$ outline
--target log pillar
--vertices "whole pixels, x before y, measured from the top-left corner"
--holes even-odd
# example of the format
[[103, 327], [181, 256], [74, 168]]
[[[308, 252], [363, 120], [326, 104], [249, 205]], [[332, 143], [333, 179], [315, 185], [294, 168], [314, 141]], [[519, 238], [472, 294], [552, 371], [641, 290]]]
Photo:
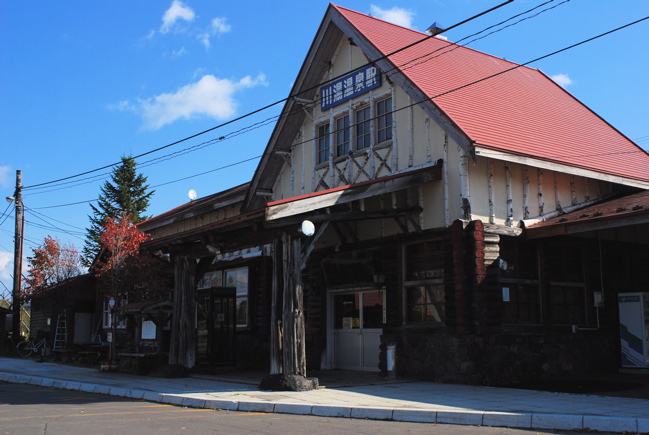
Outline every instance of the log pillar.
[[173, 308], [172, 327], [169, 361], [169, 365], [179, 364], [187, 368], [191, 368], [195, 365], [196, 357], [196, 345], [195, 320], [196, 262], [189, 257], [177, 256], [175, 260], [174, 304]]
[[275, 269], [273, 287], [273, 296], [271, 318], [271, 375], [261, 380], [260, 389], [279, 391], [304, 391], [318, 388], [318, 378], [306, 378], [305, 324], [304, 317], [302, 271], [306, 262], [303, 257], [301, 239], [285, 232], [274, 241], [274, 261], [276, 266], [281, 265], [281, 270]]

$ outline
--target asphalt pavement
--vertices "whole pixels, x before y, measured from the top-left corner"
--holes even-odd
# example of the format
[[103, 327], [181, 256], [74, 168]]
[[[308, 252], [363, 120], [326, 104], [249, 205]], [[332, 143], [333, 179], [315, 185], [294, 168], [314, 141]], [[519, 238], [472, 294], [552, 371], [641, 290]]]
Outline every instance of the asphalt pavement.
[[319, 378], [321, 389], [303, 392], [260, 391], [258, 386], [264, 372], [233, 372], [216, 375], [194, 375], [183, 378], [161, 378], [100, 371], [96, 368], [75, 366], [34, 360], [0, 357], [0, 381], [35, 385], [119, 396], [188, 407], [253, 412], [282, 413], [306, 415], [449, 424], [473, 425], [535, 429], [576, 430], [611, 432], [649, 433], [649, 400], [626, 397], [613, 397], [591, 394], [574, 394], [520, 389], [457, 385], [397, 379], [382, 379], [374, 375], [353, 372], [325, 371], [312, 374]]

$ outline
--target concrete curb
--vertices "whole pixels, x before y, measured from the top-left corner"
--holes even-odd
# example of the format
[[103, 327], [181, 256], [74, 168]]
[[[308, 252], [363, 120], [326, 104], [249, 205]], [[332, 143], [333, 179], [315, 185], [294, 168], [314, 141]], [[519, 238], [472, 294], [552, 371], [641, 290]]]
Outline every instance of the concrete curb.
[[279, 413], [301, 415], [413, 422], [519, 428], [526, 429], [575, 430], [593, 430], [605, 432], [618, 432], [649, 433], [649, 418], [618, 417], [590, 415], [497, 412], [460, 410], [456, 411], [413, 408], [398, 408], [380, 407], [282, 403], [255, 401], [239, 401], [196, 397], [196, 395], [168, 394], [145, 390], [131, 389], [79, 382], [12, 374], [0, 372], [0, 382], [33, 385], [116, 396], [186, 407], [248, 412]]

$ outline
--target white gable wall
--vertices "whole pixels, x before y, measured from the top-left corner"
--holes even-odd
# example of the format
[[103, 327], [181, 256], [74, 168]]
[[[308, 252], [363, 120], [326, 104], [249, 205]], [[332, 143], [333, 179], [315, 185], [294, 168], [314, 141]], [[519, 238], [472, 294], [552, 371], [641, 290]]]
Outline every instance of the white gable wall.
[[[295, 132], [291, 153], [285, 155], [285, 163], [275, 182], [272, 200], [276, 201], [347, 185], [360, 183], [435, 164], [439, 160], [443, 161], [443, 179], [424, 184], [419, 188], [365, 200], [360, 204], [349, 204], [356, 209], [378, 210], [419, 205], [424, 210], [417, 220], [422, 229], [442, 228], [450, 225], [454, 220], [464, 218], [462, 197], [467, 194], [471, 207], [471, 219], [499, 225], [518, 226], [519, 221], [538, 217], [603, 198], [614, 190], [613, 184], [545, 168], [541, 169], [514, 161], [506, 162], [499, 158], [491, 158], [488, 150], [482, 150], [475, 161], [467, 157], [467, 176], [463, 178], [460, 162], [464, 152], [424, 111], [409, 95], [389, 79], [390, 71], [383, 71], [381, 87], [325, 111], [321, 110], [319, 95], [309, 104], [301, 106], [307, 114], [299, 131]], [[355, 112], [360, 107], [370, 107], [370, 118], [376, 117], [376, 102], [385, 98], [392, 98], [393, 120], [391, 141], [376, 145], [376, 123], [372, 122], [372, 144], [369, 149], [355, 150]], [[341, 39], [329, 70], [322, 79], [322, 83], [346, 74], [353, 69], [366, 65], [368, 60], [361, 50], [346, 39]], [[352, 153], [339, 156], [335, 155], [335, 120], [344, 114], [350, 117], [350, 146]], [[361, 238], [397, 234], [402, 230], [391, 220], [386, 219], [355, 226]], [[328, 123], [330, 133], [330, 159], [324, 162], [318, 162], [318, 127]]]
[[612, 183], [562, 172], [543, 169], [521, 164], [492, 159], [478, 155], [477, 161], [470, 166], [471, 219], [499, 225], [517, 226], [521, 220], [536, 219], [562, 210], [567, 211], [605, 198], [616, 192], [616, 185]]
[[[429, 120], [423, 110], [400, 88], [394, 88], [384, 73], [381, 87], [328, 110], [321, 111], [319, 101], [303, 109], [307, 112], [303, 125], [293, 141], [291, 155], [285, 157], [286, 161], [275, 182], [272, 200], [280, 200], [351, 184], [355, 184], [403, 172], [409, 169], [433, 164], [448, 154], [456, 161], [458, 147], [451, 142], [445, 151], [445, 134], [439, 126]], [[393, 113], [393, 140], [367, 150], [354, 151], [352, 155], [335, 156], [335, 118], [349, 113], [351, 128], [351, 149], [355, 149], [355, 110], [362, 104], [370, 108], [374, 117], [375, 102], [385, 98], [392, 98]], [[323, 78], [323, 82], [345, 74], [353, 69], [367, 64], [368, 60], [359, 48], [345, 40], [341, 40], [330, 70]], [[421, 198], [436, 202], [435, 209], [442, 210], [444, 206], [443, 186], [442, 182], [431, 182], [419, 191], [409, 194], [411, 198], [403, 203], [420, 206]], [[317, 164], [317, 144], [318, 126], [328, 123], [330, 127], [331, 158], [328, 162]], [[425, 213], [425, 227], [444, 226], [444, 213]], [[457, 178], [457, 166], [449, 167], [450, 177]], [[393, 198], [385, 198], [382, 206], [392, 207]], [[373, 125], [372, 135], [377, 135]]]

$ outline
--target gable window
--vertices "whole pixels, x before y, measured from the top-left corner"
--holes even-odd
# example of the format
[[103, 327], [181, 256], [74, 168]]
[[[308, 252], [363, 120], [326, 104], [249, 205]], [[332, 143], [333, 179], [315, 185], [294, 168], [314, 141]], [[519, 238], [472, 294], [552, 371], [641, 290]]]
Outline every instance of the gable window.
[[330, 146], [330, 127], [329, 123], [318, 126], [317, 149], [317, 162], [318, 164], [327, 162], [329, 160]]
[[338, 157], [343, 156], [349, 153], [350, 149], [350, 119], [349, 115], [345, 115], [340, 117], [335, 120], [336, 127], [335, 138], [336, 156]]
[[370, 108], [366, 107], [356, 111], [356, 149], [359, 150], [365, 149], [370, 147], [371, 141], [371, 121]]
[[387, 98], [376, 103], [377, 121], [377, 130], [378, 144], [392, 140], [392, 120], [393, 116], [392, 109], [392, 98]]

